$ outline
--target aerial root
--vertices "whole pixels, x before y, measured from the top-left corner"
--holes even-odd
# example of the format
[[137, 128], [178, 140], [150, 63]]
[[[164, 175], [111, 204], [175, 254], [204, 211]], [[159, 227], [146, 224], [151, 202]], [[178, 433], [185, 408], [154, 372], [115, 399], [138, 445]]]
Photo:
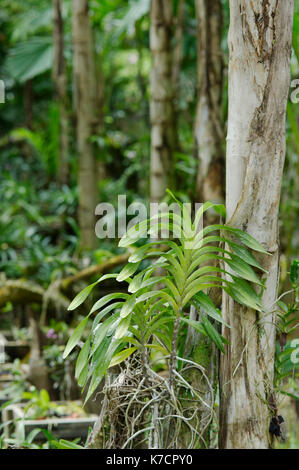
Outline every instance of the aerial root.
[[[142, 448], [159, 449], [164, 448], [175, 449], [187, 447], [192, 448], [205, 445], [204, 434], [215, 416], [214, 407], [214, 391], [203, 370], [199, 365], [190, 361], [185, 361], [186, 365], [179, 372], [175, 371], [173, 387], [169, 386], [169, 381], [153, 371], [148, 365], [144, 366], [140, 355], [136, 354], [127, 361], [119, 374], [113, 376], [108, 374], [103, 392], [106, 398], [106, 407], [100, 431], [102, 447], [107, 449], [126, 448]], [[184, 373], [192, 367], [197, 368], [208, 383], [211, 399], [208, 404], [198, 391], [184, 379]]]

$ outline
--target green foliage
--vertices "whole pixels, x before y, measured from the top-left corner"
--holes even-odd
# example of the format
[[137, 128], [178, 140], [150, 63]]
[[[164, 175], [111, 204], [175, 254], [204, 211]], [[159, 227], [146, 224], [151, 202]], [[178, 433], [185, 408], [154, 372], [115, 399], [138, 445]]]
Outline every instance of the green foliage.
[[277, 304], [279, 308], [277, 315], [278, 317], [277, 330], [279, 337], [279, 344], [276, 348], [275, 365], [275, 378], [274, 383], [281, 393], [291, 396], [299, 400], [298, 386], [295, 381], [293, 386], [297, 392], [283, 389], [286, 379], [294, 379], [299, 377], [299, 362], [295, 363], [293, 359], [294, 353], [298, 352], [298, 344], [293, 346], [292, 341], [288, 340], [289, 336], [296, 331], [299, 325], [299, 289], [298, 276], [299, 264], [298, 260], [294, 260], [291, 265], [289, 276], [293, 291], [294, 299], [293, 303], [287, 304], [281, 300], [278, 300]]
[[[80, 385], [85, 387], [89, 383], [87, 399], [91, 396], [104, 376], [108, 368], [125, 360], [137, 351], [154, 350], [160, 351], [166, 359], [175, 354], [180, 336], [179, 332], [189, 325], [211, 340], [224, 353], [225, 340], [218, 332], [212, 321], [223, 323], [220, 310], [216, 308], [212, 301], [206, 293], [207, 289], [218, 286], [224, 290], [237, 301], [256, 310], [262, 310], [260, 298], [248, 282], [263, 287], [252, 266], [262, 269], [247, 247], [265, 253], [263, 247], [249, 235], [237, 229], [224, 225], [211, 225], [198, 232], [196, 228], [205, 211], [212, 208], [222, 212], [224, 208], [208, 202], [201, 207], [192, 222], [190, 215], [180, 203], [183, 219], [172, 213], [170, 224], [172, 231], [180, 229], [181, 237], [177, 241], [164, 239], [147, 243], [133, 252], [128, 263], [116, 277], [119, 282], [127, 281], [129, 294], [110, 294], [98, 300], [70, 338], [64, 354], [65, 358], [80, 340], [88, 318], [94, 312], [98, 312], [93, 322], [92, 329], [78, 357], [76, 369], [76, 376]], [[157, 230], [165, 228], [165, 218], [167, 214], [162, 214], [160, 221], [156, 218], [145, 221], [130, 229], [120, 242], [121, 247], [129, 246]], [[82, 291], [73, 301], [70, 308], [78, 307], [100, 280]], [[191, 321], [187, 316], [192, 303], [201, 312], [199, 321]], [[153, 257], [153, 263], [136, 273], [140, 262]], [[230, 252], [221, 247], [225, 242], [230, 246]], [[220, 274], [226, 274], [226, 278], [220, 279]], [[215, 234], [221, 230], [221, 236]], [[239, 241], [233, 241], [232, 236]], [[163, 246], [168, 248], [165, 252]]]
[[18, 44], [10, 50], [5, 66], [9, 74], [17, 81], [23, 83], [50, 69], [53, 62], [53, 45], [51, 37], [34, 37], [26, 42]]
[[54, 441], [56, 440], [51, 441], [51, 443], [54, 448], [66, 450], [79, 449], [84, 449], [84, 447], [76, 443], [76, 441], [70, 441], [63, 439], [58, 440], [60, 441]]
[[[62, 271], [74, 269], [74, 264], [72, 257], [77, 245], [76, 223], [74, 219], [77, 196], [76, 191], [66, 187], [59, 189], [55, 184], [51, 184], [49, 188], [35, 188], [30, 180], [24, 181], [16, 180], [4, 169], [0, 182], [0, 190], [3, 197], [2, 209], [0, 216], [0, 269], [9, 277], [15, 278], [24, 277], [28, 279], [36, 280], [47, 285], [53, 279], [61, 275]], [[20, 169], [24, 174], [23, 165]]]

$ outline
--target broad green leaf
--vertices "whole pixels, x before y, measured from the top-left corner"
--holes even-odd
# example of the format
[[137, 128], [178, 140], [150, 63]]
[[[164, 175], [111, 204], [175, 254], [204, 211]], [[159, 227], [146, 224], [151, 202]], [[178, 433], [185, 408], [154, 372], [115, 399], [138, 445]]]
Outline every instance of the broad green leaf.
[[20, 43], [11, 48], [9, 54], [5, 63], [5, 67], [8, 73], [17, 81], [23, 83], [43, 73], [52, 67], [53, 59], [53, 40], [49, 37], [36, 36], [24, 42]]

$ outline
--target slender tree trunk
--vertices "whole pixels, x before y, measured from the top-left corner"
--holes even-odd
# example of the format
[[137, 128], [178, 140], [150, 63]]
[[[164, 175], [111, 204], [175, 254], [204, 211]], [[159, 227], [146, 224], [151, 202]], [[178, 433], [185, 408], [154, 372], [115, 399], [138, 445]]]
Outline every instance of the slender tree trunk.
[[69, 177], [68, 151], [69, 145], [69, 138], [68, 133], [69, 131], [67, 105], [68, 101], [67, 96], [67, 78], [65, 61], [64, 56], [64, 29], [62, 13], [63, 0], [52, 0], [53, 4], [53, 17], [54, 21], [53, 30], [54, 59], [53, 70], [53, 80], [55, 85], [56, 99], [59, 105], [60, 130], [59, 141], [58, 172], [57, 178], [59, 184], [64, 184], [68, 183]]
[[222, 72], [223, 68], [221, 46], [222, 20], [222, 11], [221, 0], [195, 0], [196, 4], [198, 51], [197, 71], [198, 79], [198, 95], [195, 128], [195, 141], [198, 160], [198, 169], [196, 189], [196, 200], [203, 202], [209, 200], [216, 202], [224, 202], [224, 159], [222, 147], [223, 135], [221, 121], [222, 79]]
[[75, 99], [77, 122], [77, 144], [79, 157], [78, 174], [79, 198], [79, 224], [81, 232], [81, 248], [94, 248], [96, 239], [95, 234], [95, 208], [98, 202], [97, 187], [97, 167], [94, 147], [91, 141], [91, 137], [95, 134], [98, 123], [97, 108], [98, 99], [93, 45], [92, 28], [89, 16], [89, 4], [88, 0], [73, 0], [73, 48], [75, 84]]
[[173, 155], [175, 139], [174, 122], [174, 102], [172, 75], [172, 61], [171, 40], [173, 13], [173, 6], [171, 1], [167, 0], [152, 0], [151, 4], [150, 19], [151, 23], [150, 30], [150, 44], [152, 59], [151, 86], [151, 100], [150, 104], [151, 126], [151, 150], [150, 193], [152, 202], [159, 202], [165, 195], [165, 191], [168, 186], [172, 186], [173, 182]]
[[[97, 58], [96, 69], [97, 87], [98, 109], [98, 134], [103, 137], [104, 133], [104, 126], [105, 128], [104, 119], [104, 111], [105, 93], [105, 89], [104, 74], [103, 74], [101, 57], [99, 55]], [[96, 159], [97, 173], [97, 178], [99, 182], [106, 178], [106, 167], [104, 159], [100, 159]]]
[[238, 304], [225, 294], [223, 300], [223, 318], [232, 328], [224, 328], [223, 335], [231, 342], [221, 360], [220, 448], [269, 448], [268, 429], [271, 409], [269, 403], [272, 391], [275, 343], [275, 316], [273, 309], [277, 295], [278, 271], [278, 213], [285, 152], [285, 123], [286, 107], [290, 77], [290, 62], [294, 0], [230, 0], [229, 65], [229, 115], [227, 145], [227, 171], [226, 198], [228, 224], [246, 231], [256, 238], [272, 256], [261, 256], [260, 261], [268, 271], [265, 282], [266, 288], [262, 297], [265, 312], [261, 314]]
[[172, 73], [173, 83], [174, 105], [175, 118], [174, 120], [175, 128], [176, 148], [179, 148], [178, 123], [179, 111], [180, 89], [180, 76], [182, 63], [183, 53], [183, 44], [184, 22], [184, 6], [185, 0], [178, 0], [177, 10], [177, 14], [175, 20], [175, 45], [173, 53]]

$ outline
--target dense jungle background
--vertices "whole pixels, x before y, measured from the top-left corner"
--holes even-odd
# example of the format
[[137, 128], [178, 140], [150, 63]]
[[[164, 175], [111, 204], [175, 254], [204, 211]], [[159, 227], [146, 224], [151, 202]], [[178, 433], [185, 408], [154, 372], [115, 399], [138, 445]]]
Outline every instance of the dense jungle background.
[[[79, 448], [84, 445], [100, 448], [211, 448], [247, 445], [227, 442], [221, 431], [229, 421], [220, 410], [221, 386], [227, 381], [218, 369], [229, 342], [224, 332], [228, 316], [221, 312], [221, 287], [204, 284], [204, 291], [194, 289], [195, 303], [181, 303], [180, 283], [188, 253], [177, 244], [167, 246], [170, 251], [164, 259], [165, 245], [155, 247], [157, 266], [150, 263], [143, 240], [133, 243], [133, 248], [116, 232], [113, 238], [100, 239], [95, 236], [95, 208], [100, 201], [114, 205], [117, 225], [125, 209], [118, 204], [120, 195], [125, 195], [127, 206], [136, 201], [148, 207], [150, 202], [204, 202], [225, 204], [227, 174], [234, 165], [225, 157], [230, 104], [228, 31], [232, 13], [228, 0], [72, 0], [0, 0], [0, 76], [4, 89], [0, 118], [0, 335], [4, 351], [0, 367], [1, 447], [52, 448]], [[286, 114], [286, 154], [282, 180], [278, 222], [279, 238], [279, 281], [275, 298], [275, 359], [273, 380], [262, 391], [269, 412], [263, 425], [266, 429], [273, 418], [269, 447], [299, 448], [299, 365], [290, 359], [298, 344], [291, 341], [298, 338], [299, 180], [299, 1], [295, 1], [290, 80]], [[247, 283], [263, 284], [256, 273], [265, 266], [261, 253], [263, 240], [242, 223], [236, 227], [250, 233], [261, 245], [241, 236], [228, 265]], [[254, 292], [237, 280], [224, 293], [252, 310], [263, 311]], [[205, 226], [226, 223], [223, 205], [204, 220]], [[259, 38], [269, 37], [264, 12], [255, 16]], [[246, 352], [250, 326], [243, 329], [245, 340], [232, 371], [239, 361], [251, 361]], [[164, 297], [151, 305], [152, 274]], [[147, 306], [125, 309], [137, 290]], [[111, 351], [105, 342], [111, 334], [123, 340]], [[242, 89], [237, 96], [245, 111], [250, 90]], [[131, 298], [127, 299], [128, 281], [140, 275], [136, 290], [130, 285]], [[222, 250], [229, 241], [228, 234], [214, 241]], [[81, 292], [103, 275], [107, 275], [95, 289]], [[288, 428], [285, 440], [282, 436], [281, 415]], [[261, 66], [268, 60], [266, 55], [257, 62], [257, 75]], [[251, 432], [252, 446], [256, 446], [258, 432]], [[250, 2], [237, 0], [245, 10]], [[280, 40], [273, 39], [274, 47], [280, 48]], [[232, 175], [229, 186], [239, 179]], [[263, 191], [268, 192], [267, 174]], [[174, 314], [169, 311], [175, 297]], [[76, 295], [77, 303], [68, 308]], [[251, 32], [243, 24], [245, 35]]]

